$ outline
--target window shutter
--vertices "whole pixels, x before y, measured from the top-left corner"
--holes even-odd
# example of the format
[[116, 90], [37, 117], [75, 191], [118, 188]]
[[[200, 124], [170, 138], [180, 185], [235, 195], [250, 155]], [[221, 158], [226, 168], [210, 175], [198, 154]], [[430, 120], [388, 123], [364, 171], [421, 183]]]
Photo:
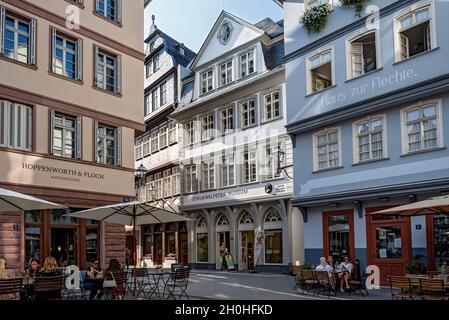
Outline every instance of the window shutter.
[[121, 93], [121, 57], [119, 54], [116, 59], [116, 75], [117, 79], [116, 80], [116, 93]]
[[121, 4], [121, 0], [117, 0], [116, 5], [116, 13], [117, 11], [116, 18], [116, 22], [117, 22], [121, 23], [122, 19], [121, 12], [122, 7]]
[[364, 67], [363, 64], [363, 44], [359, 42], [355, 42], [351, 43], [351, 50], [352, 76], [354, 77], [363, 74]]
[[2, 6], [0, 6], [0, 55], [3, 55], [4, 47], [4, 42], [5, 24], [6, 17], [5, 14], [5, 8]]
[[77, 42], [77, 80], [82, 80], [83, 66], [83, 41], [82, 39], [78, 39]]
[[7, 121], [6, 123], [7, 113], [7, 106], [5, 101], [0, 100], [0, 146], [5, 146], [6, 144], [6, 136], [7, 132], [6, 127]]
[[122, 131], [120, 127], [117, 127], [115, 131], [116, 150], [115, 161], [115, 165], [121, 166], [121, 131]]
[[94, 62], [95, 60], [94, 73], [94, 85], [98, 87], [98, 70], [97, 72], [99, 62], [98, 59], [99, 48], [96, 46], [94, 46], [94, 51], [95, 57]]
[[428, 50], [430, 50], [432, 47], [431, 39], [430, 24], [428, 24], [425, 29], [426, 41], [426, 45], [425, 49]]
[[54, 155], [54, 132], [55, 116], [55, 112], [56, 111], [52, 110], [50, 112], [50, 154]]
[[94, 160], [93, 158], [94, 162], [99, 162], [98, 159], [98, 121], [95, 120], [94, 123], [94, 144], [93, 142], [94, 150], [93, 154]]
[[77, 159], [81, 159], [81, 153], [82, 149], [81, 136], [82, 136], [81, 131], [82, 130], [81, 123], [81, 117], [77, 117], [76, 120], [76, 157]]
[[404, 59], [409, 57], [409, 41], [408, 37], [404, 36], [405, 35], [400, 34], [401, 50], [401, 59]]
[[96, 6], [96, 10], [98, 13], [100, 8], [99, 7], [99, 0], [95, 0]]
[[51, 50], [52, 64], [51, 68], [52, 72], [56, 72], [55, 65], [56, 67], [56, 57], [55, 53], [56, 49], [56, 29], [52, 27], [51, 28]]
[[36, 44], [35, 46], [36, 39], [36, 20], [32, 19], [29, 23], [30, 37], [30, 47], [29, 64], [34, 65], [36, 64]]

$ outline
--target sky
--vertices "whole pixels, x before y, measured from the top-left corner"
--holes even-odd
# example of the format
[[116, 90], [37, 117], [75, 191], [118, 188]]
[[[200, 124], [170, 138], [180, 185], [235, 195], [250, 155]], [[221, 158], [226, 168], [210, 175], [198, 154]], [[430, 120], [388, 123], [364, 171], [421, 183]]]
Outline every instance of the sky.
[[151, 16], [154, 14], [156, 18], [155, 22], [158, 28], [181, 43], [183, 43], [193, 51], [198, 52], [222, 10], [224, 10], [251, 23], [255, 23], [267, 17], [269, 17], [276, 21], [283, 19], [283, 13], [280, 7], [272, 0], [152, 0], [145, 11], [145, 39], [148, 35], [150, 26], [152, 21]]

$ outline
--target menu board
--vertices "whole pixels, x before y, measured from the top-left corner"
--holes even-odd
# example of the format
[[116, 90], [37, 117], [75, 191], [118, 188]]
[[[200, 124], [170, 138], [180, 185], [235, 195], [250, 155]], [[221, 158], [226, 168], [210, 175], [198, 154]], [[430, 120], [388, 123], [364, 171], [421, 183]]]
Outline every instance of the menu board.
[[235, 267], [232, 255], [229, 254], [225, 256], [226, 263], [228, 270], [235, 270]]

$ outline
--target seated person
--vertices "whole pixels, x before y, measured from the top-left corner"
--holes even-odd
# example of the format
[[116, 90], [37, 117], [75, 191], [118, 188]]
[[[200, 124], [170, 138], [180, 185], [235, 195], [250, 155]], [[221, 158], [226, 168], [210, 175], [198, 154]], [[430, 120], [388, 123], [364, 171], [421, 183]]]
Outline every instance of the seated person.
[[344, 257], [344, 262], [341, 263], [338, 269], [338, 276], [340, 280], [340, 291], [342, 292], [344, 291], [343, 286], [343, 284], [346, 284], [346, 288], [349, 289], [349, 280], [351, 279], [352, 269], [353, 271], [353, 266], [350, 261], [350, 258], [347, 256]]
[[335, 290], [335, 280], [333, 276], [333, 268], [326, 262], [326, 258], [325, 257], [321, 257], [320, 260], [320, 265], [318, 265], [315, 269], [315, 271], [326, 271], [328, 272], [329, 280], [329, 285], [331, 286], [332, 290]]
[[[38, 273], [36, 277], [51, 277], [60, 276], [62, 275], [60, 271], [58, 271], [57, 267], [58, 267], [56, 259], [54, 257], [48, 256], [44, 261], [43, 267], [41, 271]], [[36, 300], [62, 299], [61, 290], [55, 290], [53, 291], [49, 291], [44, 293], [40, 293], [35, 296]]]
[[327, 260], [328, 265], [332, 267], [332, 269], [335, 269], [336, 267], [336, 262], [335, 264], [333, 256], [329, 256]]
[[31, 261], [30, 267], [26, 270], [23, 273], [23, 285], [24, 283], [23, 289], [20, 296], [21, 300], [25, 300], [32, 299], [32, 298], [34, 294], [34, 281], [39, 272], [40, 265], [40, 261], [38, 259], [34, 258]]
[[[113, 258], [111, 259], [110, 260], [109, 265], [105, 273], [105, 277], [109, 280], [113, 279], [113, 275], [112, 274], [116, 272], [120, 272], [124, 271], [120, 263], [117, 259]], [[117, 282], [116, 287], [112, 288], [108, 288], [108, 289], [111, 293], [112, 298], [115, 299], [121, 299], [125, 294], [125, 285], [123, 282], [121, 283], [117, 281], [119, 279], [115, 279]]]
[[[94, 260], [91, 267], [87, 270], [86, 271], [86, 276], [84, 280], [83, 286], [85, 290], [89, 290], [90, 291], [89, 300], [94, 300], [97, 295], [98, 291], [101, 286], [101, 281], [100, 281], [104, 276], [98, 260]], [[101, 298], [101, 292], [98, 296], [98, 299]]]

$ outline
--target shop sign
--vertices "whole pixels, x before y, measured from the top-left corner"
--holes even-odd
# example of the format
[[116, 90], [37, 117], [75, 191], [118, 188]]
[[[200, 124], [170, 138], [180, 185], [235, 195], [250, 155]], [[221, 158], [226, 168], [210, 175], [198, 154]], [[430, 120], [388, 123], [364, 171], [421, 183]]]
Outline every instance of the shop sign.
[[14, 224], [13, 227], [14, 232], [15, 231], [19, 231], [20, 229], [20, 225], [18, 224]]
[[275, 193], [282, 193], [286, 192], [287, 188], [286, 184], [282, 184], [278, 185], [275, 185], [274, 190]]
[[47, 173], [51, 179], [62, 180], [67, 180], [80, 182], [80, 179], [83, 178], [98, 180], [104, 180], [104, 174], [99, 173], [90, 171], [85, 171], [67, 168], [58, 167], [54, 166], [42, 165], [38, 164], [22, 163], [22, 169], [31, 171]]

